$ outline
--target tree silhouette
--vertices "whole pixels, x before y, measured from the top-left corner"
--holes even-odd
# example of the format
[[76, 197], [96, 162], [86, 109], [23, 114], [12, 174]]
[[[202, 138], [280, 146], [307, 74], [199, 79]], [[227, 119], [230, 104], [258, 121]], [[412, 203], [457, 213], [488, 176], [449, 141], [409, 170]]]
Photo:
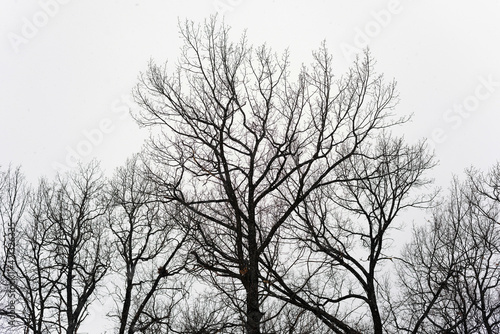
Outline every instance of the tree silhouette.
[[208, 279], [223, 293], [229, 294], [246, 318], [246, 333], [260, 333], [263, 315], [274, 311], [261, 308], [266, 299], [262, 278], [267, 274], [260, 261], [274, 252], [278, 234], [283, 224], [293, 217], [300, 205], [320, 189], [346, 180], [337, 170], [360, 150], [361, 145], [379, 132], [405, 120], [393, 118], [392, 111], [396, 100], [394, 83], [384, 84], [382, 78], [373, 74], [373, 61], [367, 53], [342, 79], [334, 80], [331, 58], [324, 46], [314, 53], [312, 66], [302, 68], [293, 81], [287, 53], [279, 57], [265, 46], [254, 48], [248, 45], [244, 35], [238, 43], [230, 42], [227, 27], [213, 19], [200, 26], [187, 22], [180, 29], [185, 43], [176, 70], [170, 75], [165, 67], [151, 63], [136, 90], [136, 99], [142, 109], [134, 115], [139, 124], [159, 129], [148, 144], [151, 158], [156, 164], [153, 168], [163, 198], [179, 203], [195, 214], [191, 221], [196, 250], [192, 255], [199, 267], [206, 271]]

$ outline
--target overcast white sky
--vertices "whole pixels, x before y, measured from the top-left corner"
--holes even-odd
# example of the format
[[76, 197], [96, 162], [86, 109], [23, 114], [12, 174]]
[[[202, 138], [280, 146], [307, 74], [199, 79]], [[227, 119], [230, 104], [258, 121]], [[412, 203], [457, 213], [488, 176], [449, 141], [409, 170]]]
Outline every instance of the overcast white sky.
[[280, 52], [288, 46], [296, 66], [310, 61], [310, 54], [325, 39], [341, 76], [351, 62], [352, 52], [369, 46], [378, 63], [376, 70], [397, 81], [401, 99], [398, 109], [402, 114], [414, 113], [413, 121], [402, 129], [409, 140], [427, 137], [434, 144], [440, 164], [433, 173], [445, 186], [453, 173], [459, 174], [470, 165], [485, 169], [500, 159], [498, 144], [500, 140], [500, 0], [460, 1], [382, 1], [200, 0], [119, 0], [108, 1], [86, 0], [2, 0], [0, 4], [0, 165], [21, 164], [31, 182], [43, 175], [53, 175], [56, 167], [71, 167], [76, 155], [84, 159], [97, 158], [109, 173], [131, 154], [139, 150], [147, 133], [140, 131], [128, 114], [130, 94], [140, 72], [145, 69], [150, 58], [160, 62], [168, 59], [174, 62], [179, 54], [178, 19], [202, 20], [217, 12], [224, 15], [226, 23], [233, 27], [233, 38], [237, 39], [246, 28], [250, 43], [257, 44], [266, 43]]
[[128, 114], [131, 89], [150, 58], [160, 62], [168, 59], [174, 62], [179, 54], [178, 18], [200, 21], [218, 11], [232, 28], [235, 40], [245, 28], [252, 44], [267, 43], [279, 52], [288, 47], [296, 65], [309, 62], [311, 51], [326, 41], [340, 75], [348, 68], [353, 53], [368, 45], [378, 63], [376, 69], [390, 79], [397, 79], [401, 100], [397, 111], [405, 114], [414, 113], [413, 122], [402, 129], [411, 140], [425, 136], [436, 144], [436, 153], [441, 165], [434, 171], [440, 180], [471, 165], [487, 168], [500, 158], [497, 147], [500, 137], [498, 129], [500, 98], [500, 0], [464, 1], [272, 1], [228, 0], [184, 1], [136, 0], [104, 1], [51, 0], [25, 1], [3, 0], [0, 5], [0, 74], [0, 165], [21, 164], [30, 179], [35, 180], [42, 175], [53, 175], [56, 167], [71, 167], [77, 155], [87, 161], [94, 157], [100, 160], [107, 171], [111, 171], [133, 152], [139, 150], [146, 135], [145, 131], [140, 131]]

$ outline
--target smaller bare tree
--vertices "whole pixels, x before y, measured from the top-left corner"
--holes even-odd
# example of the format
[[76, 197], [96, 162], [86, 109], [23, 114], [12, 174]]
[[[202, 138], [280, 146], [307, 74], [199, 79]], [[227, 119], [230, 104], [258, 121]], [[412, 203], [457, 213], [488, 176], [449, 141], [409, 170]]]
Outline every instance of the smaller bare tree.
[[335, 333], [383, 333], [386, 320], [382, 305], [385, 299], [381, 294], [384, 276], [382, 271], [395, 255], [390, 253], [390, 230], [400, 226], [396, 221], [401, 210], [430, 205], [433, 193], [413, 194], [416, 190], [431, 183], [424, 175], [434, 164], [432, 156], [427, 152], [424, 144], [406, 145], [401, 138], [392, 138], [388, 135], [382, 135], [371, 144], [367, 143], [355, 154], [341, 164], [337, 171], [338, 182], [315, 193], [296, 210], [295, 224], [291, 225], [289, 237], [298, 241], [297, 257], [291, 266], [266, 264], [267, 269], [271, 272], [273, 284], [269, 285], [270, 293], [315, 314]]
[[497, 333], [500, 329], [500, 296], [498, 292], [500, 280], [500, 237], [498, 189], [500, 184], [499, 170], [497, 166], [486, 175], [471, 169], [467, 173], [466, 182], [460, 182], [455, 177], [450, 190], [450, 195], [434, 213], [429, 225], [416, 229], [413, 241], [406, 247], [399, 275], [403, 288], [403, 299], [395, 311], [403, 316], [396, 322], [398, 330], [413, 333]]
[[2, 293], [0, 315], [6, 318], [8, 331], [13, 332], [24, 329], [25, 332], [40, 334], [51, 329], [51, 319], [50, 299], [55, 290], [55, 281], [57, 281], [57, 274], [53, 272], [54, 266], [48, 254], [48, 248], [52, 241], [48, 234], [50, 227], [42, 217], [44, 209], [44, 203], [39, 201], [42, 197], [42, 189], [35, 194], [31, 194], [20, 168], [9, 168], [2, 176], [3, 191], [0, 196], [0, 214], [2, 225], [2, 240], [1, 273]]
[[118, 259], [112, 266], [116, 276], [124, 280], [115, 284], [114, 295], [118, 310], [113, 316], [118, 318], [119, 334], [151, 331], [155, 328], [156, 333], [161, 333], [162, 327], [169, 328], [175, 307], [184, 296], [186, 280], [180, 276], [188, 261], [185, 250], [188, 232], [177, 227], [187, 225], [182, 222], [184, 218], [182, 211], [177, 207], [158, 201], [156, 186], [147, 176], [147, 172], [139, 155], [135, 155], [128, 159], [125, 166], [118, 168], [110, 185], [111, 204], [113, 208], [110, 221], [110, 226], [113, 236], [113, 247]]
[[228, 304], [228, 300], [222, 297], [209, 286], [200, 285], [196, 292], [191, 295], [192, 298], [185, 300], [175, 320], [175, 324], [172, 329], [172, 333], [186, 334], [195, 333], [204, 334], [231, 333], [242, 332], [244, 329], [241, 321], [233, 310], [232, 305]]
[[104, 196], [105, 180], [97, 163], [93, 162], [86, 166], [81, 166], [78, 171], [62, 176], [58, 176], [56, 181], [49, 185], [45, 193], [46, 211], [46, 220], [53, 225], [53, 248], [51, 254], [56, 262], [55, 270], [59, 270], [62, 276], [57, 289], [58, 298], [55, 305], [60, 313], [59, 325], [68, 334], [76, 333], [79, 327], [88, 314], [88, 307], [96, 297], [97, 289], [107, 273], [110, 263], [110, 256], [106, 216], [108, 209], [108, 204]]

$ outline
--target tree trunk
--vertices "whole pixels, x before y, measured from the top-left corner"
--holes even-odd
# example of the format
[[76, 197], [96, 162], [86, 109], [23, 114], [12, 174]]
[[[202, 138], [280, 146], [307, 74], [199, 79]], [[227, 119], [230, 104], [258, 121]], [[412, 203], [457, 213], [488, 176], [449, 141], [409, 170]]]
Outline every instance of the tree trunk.
[[133, 272], [135, 268], [133, 269], [132, 269], [127, 272], [126, 291], [125, 297], [123, 302], [123, 306], [120, 319], [120, 325], [119, 334], [124, 334], [125, 332], [131, 304], [132, 286], [133, 281], [132, 283]]
[[377, 300], [373, 283], [369, 283], [369, 290], [367, 294], [368, 295], [369, 305], [372, 317], [374, 332], [372, 333], [377, 334], [383, 334], [383, 329], [382, 322], [378, 306]]
[[249, 258], [249, 266], [248, 271], [244, 276], [244, 283], [246, 290], [247, 296], [246, 300], [247, 304], [247, 317], [246, 330], [247, 334], [260, 334], [260, 325], [263, 314], [260, 310], [259, 293], [259, 269], [258, 254], [256, 238], [256, 230], [254, 220], [252, 219], [248, 226]]
[[261, 334], [260, 330], [261, 318], [263, 317], [263, 313], [260, 310], [258, 291], [258, 277], [257, 272], [249, 271], [247, 275], [249, 275], [248, 282], [248, 286], [246, 290], [247, 296], [246, 300], [247, 304], [247, 315], [246, 330], [247, 334]]

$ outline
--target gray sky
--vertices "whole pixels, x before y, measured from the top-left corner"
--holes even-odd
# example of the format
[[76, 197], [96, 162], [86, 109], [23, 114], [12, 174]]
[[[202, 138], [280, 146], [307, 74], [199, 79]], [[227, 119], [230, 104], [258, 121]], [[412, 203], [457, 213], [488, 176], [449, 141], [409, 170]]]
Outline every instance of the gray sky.
[[57, 168], [72, 169], [77, 157], [86, 161], [96, 157], [108, 172], [121, 165], [130, 154], [139, 150], [147, 133], [137, 127], [128, 114], [128, 107], [135, 108], [129, 96], [140, 72], [145, 70], [150, 57], [161, 63], [168, 59], [174, 63], [179, 54], [178, 19], [202, 20], [218, 12], [233, 29], [233, 38], [238, 39], [245, 28], [251, 44], [266, 43], [279, 53], [289, 47], [295, 67], [311, 61], [311, 53], [325, 39], [340, 77], [352, 62], [352, 55], [369, 45], [377, 63], [376, 70], [388, 79], [396, 78], [401, 100], [397, 110], [403, 114], [414, 114], [413, 121], [399, 130], [411, 141], [426, 137], [435, 148], [440, 164], [433, 173], [443, 187], [447, 185], [452, 173], [461, 174], [464, 168], [472, 165], [485, 169], [500, 159], [498, 126], [500, 119], [500, 0], [460, 1], [370, 1], [212, 0], [198, 1], [122, 0], [118, 1], [76, 0], [3, 0], [0, 4], [0, 165], [21, 164], [31, 182], [43, 175], [53, 176]]

